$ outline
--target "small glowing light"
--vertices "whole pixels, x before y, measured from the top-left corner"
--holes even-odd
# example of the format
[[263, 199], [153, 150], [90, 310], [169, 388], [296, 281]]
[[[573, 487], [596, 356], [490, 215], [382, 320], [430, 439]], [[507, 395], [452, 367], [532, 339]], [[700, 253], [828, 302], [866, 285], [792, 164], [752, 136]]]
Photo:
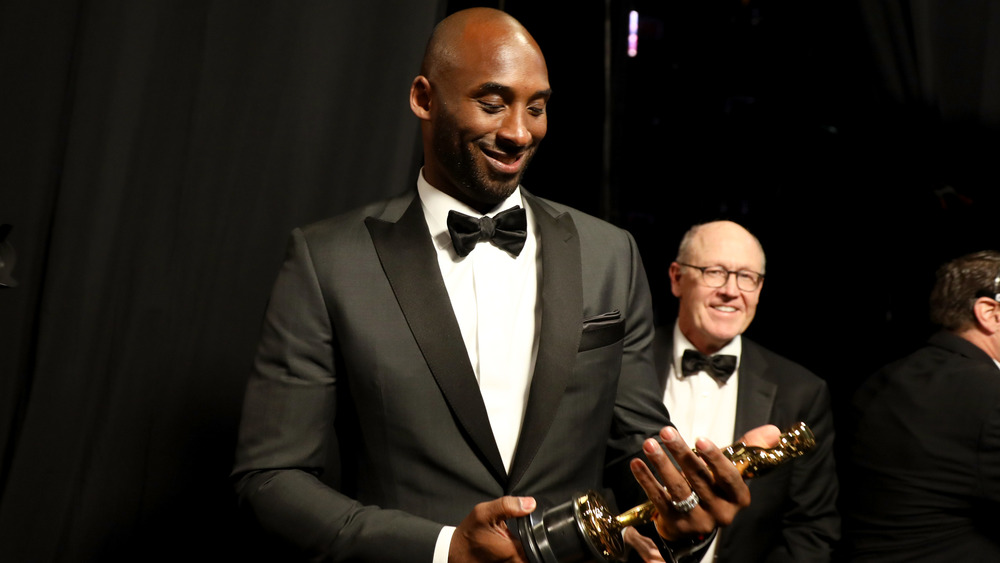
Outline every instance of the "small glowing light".
[[638, 11], [632, 10], [629, 14], [628, 52], [628, 57], [637, 57], [638, 37]]

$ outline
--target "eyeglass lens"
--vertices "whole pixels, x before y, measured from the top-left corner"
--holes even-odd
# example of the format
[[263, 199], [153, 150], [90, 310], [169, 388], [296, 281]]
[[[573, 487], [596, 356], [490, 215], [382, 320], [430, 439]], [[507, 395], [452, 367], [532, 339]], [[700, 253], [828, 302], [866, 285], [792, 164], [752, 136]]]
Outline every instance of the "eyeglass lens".
[[730, 272], [724, 269], [718, 268], [707, 268], [703, 270], [703, 277], [707, 284], [712, 287], [723, 287], [728, 281], [729, 275], [732, 274], [736, 276], [737, 286], [740, 290], [751, 291], [758, 287], [759, 279], [755, 273], [743, 270], [734, 272]]

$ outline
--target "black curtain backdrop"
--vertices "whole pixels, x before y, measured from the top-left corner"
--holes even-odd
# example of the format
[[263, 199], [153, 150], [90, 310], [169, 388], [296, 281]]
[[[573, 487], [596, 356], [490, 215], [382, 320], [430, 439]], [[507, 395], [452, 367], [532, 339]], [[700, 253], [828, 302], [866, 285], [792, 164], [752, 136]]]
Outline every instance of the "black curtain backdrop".
[[838, 407], [849, 399], [857, 385], [878, 367], [918, 347], [933, 329], [927, 318], [927, 300], [937, 267], [948, 258], [1000, 245], [996, 221], [1000, 192], [996, 161], [1000, 140], [1000, 4], [988, 1], [963, 2], [961, 10], [941, 1], [837, 1], [753, 0], [722, 2], [628, 0], [622, 6], [639, 11], [639, 55], [633, 59], [616, 53], [616, 151], [612, 169], [620, 211], [619, 221], [636, 235], [652, 283], [659, 320], [672, 324], [677, 308], [666, 273], [683, 232], [694, 223], [729, 218], [745, 225], [760, 238], [768, 257], [767, 277], [758, 314], [747, 335], [806, 366], [830, 382]]
[[[841, 399], [881, 363], [914, 348], [927, 333], [926, 299], [937, 263], [965, 252], [998, 245], [996, 159], [1000, 121], [1000, 9], [990, 0], [963, 2], [885, 0], [852, 2], [734, 1], [729, 3], [628, 1], [546, 2], [263, 1], [57, 1], [0, 5], [0, 223], [12, 224], [18, 286], [0, 292], [0, 561], [250, 560], [271, 558], [270, 548], [238, 517], [228, 478], [243, 391], [267, 297], [291, 228], [411, 187], [419, 161], [418, 127], [405, 99], [429, 30], [442, 14], [474, 3], [504, 8], [527, 24], [547, 54], [553, 88], [549, 135], [524, 182], [531, 190], [617, 222], [635, 232], [652, 281], [659, 314], [670, 319], [673, 300], [662, 273], [689, 224], [719, 218], [737, 219], [759, 235], [769, 255], [768, 282], [751, 336], [824, 376]], [[630, 8], [643, 12], [642, 57], [626, 60], [621, 35]], [[605, 51], [605, 29], [610, 29], [617, 50]]]
[[[827, 1], [757, 0], [722, 2], [631, 0], [622, 3], [640, 13], [639, 56], [633, 59], [617, 55], [614, 176], [621, 223], [636, 235], [648, 271], [660, 323], [672, 324], [677, 309], [666, 272], [683, 232], [693, 223], [732, 218], [759, 236], [767, 255], [767, 276], [757, 313], [747, 336], [809, 368], [828, 382], [833, 394], [835, 424], [844, 430], [846, 407], [858, 385], [875, 370], [917, 348], [935, 328], [928, 321], [927, 304], [936, 268], [947, 259], [985, 248], [999, 248], [1000, 176], [995, 165], [1000, 148], [1000, 4], [986, 0], [956, 4], [930, 0]], [[845, 432], [837, 432], [837, 454], [848, 446]]]
[[253, 553], [238, 522], [228, 480], [241, 401], [267, 297], [291, 228], [411, 187], [418, 164], [418, 126], [406, 100], [430, 29], [444, 11], [442, 2], [364, 1], [63, 1], [4, 4], [0, 11], [0, 222], [14, 225], [9, 240], [17, 250], [16, 287], [0, 292], [0, 438], [3, 452], [0, 557], [1, 561], [231, 560]]

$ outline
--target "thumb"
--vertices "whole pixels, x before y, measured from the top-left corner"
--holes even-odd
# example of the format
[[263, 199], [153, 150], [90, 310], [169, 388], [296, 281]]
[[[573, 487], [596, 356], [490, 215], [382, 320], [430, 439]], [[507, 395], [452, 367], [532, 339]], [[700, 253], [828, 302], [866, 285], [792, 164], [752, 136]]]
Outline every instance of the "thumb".
[[666, 563], [656, 543], [649, 538], [644, 536], [632, 527], [629, 526], [623, 529], [623, 538], [626, 543], [633, 548], [642, 560], [647, 563]]
[[526, 516], [535, 510], [536, 506], [536, 502], [534, 498], [530, 497], [524, 497], [504, 496], [491, 503], [496, 511], [494, 515], [499, 520], [505, 520], [509, 518]]
[[772, 448], [778, 445], [781, 437], [781, 431], [775, 425], [765, 425], [750, 430], [744, 435], [741, 441], [749, 445], [767, 448]]

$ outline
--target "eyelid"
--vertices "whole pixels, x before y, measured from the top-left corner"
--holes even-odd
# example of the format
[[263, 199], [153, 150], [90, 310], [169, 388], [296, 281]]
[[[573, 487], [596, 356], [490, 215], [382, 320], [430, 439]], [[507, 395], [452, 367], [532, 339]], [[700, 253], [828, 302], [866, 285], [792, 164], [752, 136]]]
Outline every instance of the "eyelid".
[[501, 100], [495, 101], [484, 99], [476, 99], [477, 103], [483, 108], [487, 110], [500, 110], [505, 107], [505, 103]]

